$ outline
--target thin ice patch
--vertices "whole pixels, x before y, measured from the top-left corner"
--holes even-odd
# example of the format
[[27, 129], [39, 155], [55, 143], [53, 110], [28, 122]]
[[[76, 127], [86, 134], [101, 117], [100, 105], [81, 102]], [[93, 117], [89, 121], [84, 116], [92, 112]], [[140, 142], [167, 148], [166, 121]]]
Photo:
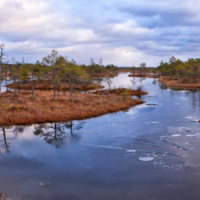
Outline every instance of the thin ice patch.
[[140, 157], [138, 158], [140, 161], [147, 162], [152, 161], [156, 158], [154, 157]]
[[176, 143], [173, 143], [172, 145], [180, 149], [184, 150], [188, 150], [188, 148], [184, 146], [180, 145]]
[[190, 119], [193, 117], [191, 116], [186, 117], [189, 119]]
[[197, 135], [193, 134], [186, 134], [187, 137], [195, 137]]
[[195, 119], [191, 120], [191, 122], [199, 122], [199, 120], [198, 119]]
[[174, 134], [170, 136], [174, 137], [180, 137], [182, 135], [180, 134]]
[[190, 130], [190, 128], [186, 127], [167, 127], [168, 132], [170, 132], [172, 134], [176, 134], [177, 132], [180, 133], [185, 133], [185, 130]]
[[156, 124], [161, 122], [154, 121], [152, 122], [150, 122]]
[[133, 153], [137, 152], [137, 150], [127, 150], [127, 153]]
[[199, 120], [197, 117], [194, 116], [188, 119], [191, 119], [191, 122], [198, 122]]

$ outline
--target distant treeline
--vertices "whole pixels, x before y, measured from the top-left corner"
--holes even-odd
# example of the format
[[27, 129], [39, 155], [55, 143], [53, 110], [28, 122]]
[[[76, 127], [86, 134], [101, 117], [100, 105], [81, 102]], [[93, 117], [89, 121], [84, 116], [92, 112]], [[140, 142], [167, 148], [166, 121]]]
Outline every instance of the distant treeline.
[[155, 67], [154, 72], [157, 72], [161, 74], [162, 75], [175, 76], [182, 77], [186, 77], [196, 79], [200, 78], [200, 58], [194, 58], [196, 59], [191, 58], [189, 59], [185, 62], [175, 58], [173, 55], [169, 60], [169, 62], [165, 62], [161, 61], [160, 65], [156, 68]]

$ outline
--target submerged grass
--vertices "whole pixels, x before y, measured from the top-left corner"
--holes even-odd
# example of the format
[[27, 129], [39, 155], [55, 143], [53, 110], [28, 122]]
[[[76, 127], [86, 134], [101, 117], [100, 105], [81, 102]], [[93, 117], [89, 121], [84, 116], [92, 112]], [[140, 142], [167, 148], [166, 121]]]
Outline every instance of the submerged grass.
[[83, 119], [93, 117], [126, 109], [132, 106], [143, 103], [143, 101], [136, 99], [129, 98], [125, 98], [120, 96], [113, 95], [105, 96], [101, 95], [79, 94], [74, 94], [74, 98], [71, 102], [69, 99], [69, 95], [67, 92], [66, 96], [60, 94], [59, 100], [53, 101], [52, 91], [36, 91], [33, 98], [31, 95], [31, 92], [26, 92], [24, 91], [19, 94], [13, 93], [11, 92], [7, 93], [3, 93], [0, 98], [0, 125], [19, 124], [46, 123], [45, 122], [67, 121], [77, 119]]

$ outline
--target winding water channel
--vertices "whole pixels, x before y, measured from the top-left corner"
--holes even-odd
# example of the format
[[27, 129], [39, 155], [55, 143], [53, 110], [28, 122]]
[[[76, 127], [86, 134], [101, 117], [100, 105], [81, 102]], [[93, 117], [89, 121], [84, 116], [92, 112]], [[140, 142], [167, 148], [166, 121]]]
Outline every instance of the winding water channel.
[[[153, 79], [147, 78], [142, 81], [143, 89], [149, 93], [141, 98], [147, 102], [128, 110], [80, 121], [74, 121], [66, 123], [58, 123], [39, 125], [1, 127], [0, 138], [0, 191], [7, 193], [10, 198], [14, 197], [22, 199], [44, 199], [53, 200], [57, 199], [84, 200], [92, 199], [97, 200], [148, 200], [200, 199], [200, 122], [200, 91], [174, 91]], [[133, 87], [131, 82], [132, 78], [125, 74], [121, 74], [112, 79], [112, 87]]]

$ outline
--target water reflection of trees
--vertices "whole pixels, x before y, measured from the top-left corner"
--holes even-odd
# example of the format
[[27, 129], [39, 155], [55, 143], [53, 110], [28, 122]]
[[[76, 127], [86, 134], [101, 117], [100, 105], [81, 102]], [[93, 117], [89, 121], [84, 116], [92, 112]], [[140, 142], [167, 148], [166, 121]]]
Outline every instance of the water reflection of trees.
[[196, 89], [186, 89], [188, 90], [181, 88], [172, 88], [167, 86], [163, 83], [159, 83], [159, 86], [161, 90], [168, 90], [166, 89], [170, 88], [170, 96], [174, 98], [174, 97], [177, 93], [175, 92], [181, 91], [185, 91], [185, 97], [187, 97], [191, 99], [193, 101], [191, 101], [193, 108], [200, 107], [200, 91]]
[[167, 87], [164, 83], [159, 82], [159, 86], [161, 90], [167, 90], [168, 89], [168, 85]]
[[143, 86], [142, 82], [147, 78], [145, 77], [134, 77], [133, 75], [132, 80], [129, 81], [132, 83], [133, 87], [133, 89], [138, 89], [134, 87], [136, 86], [137, 84], [139, 89], [139, 87], [142, 88]]
[[94, 79], [92, 80], [99, 84], [102, 84], [100, 83], [104, 80], [102, 79], [104, 78], [96, 77], [91, 78]]
[[157, 79], [154, 78], [152, 82], [152, 84], [156, 85], [155, 84], [157, 83]]
[[22, 134], [24, 130], [24, 127], [18, 126], [14, 127], [14, 129], [11, 127], [7, 127], [3, 126], [2, 128], [1, 126], [2, 135], [1, 133], [0, 148], [0, 153], [1, 155], [5, 154], [10, 153], [10, 148], [9, 150], [10, 144], [9, 140], [13, 140], [17, 138], [19, 134]]
[[81, 137], [77, 134], [84, 126], [85, 122], [81, 122], [75, 123], [72, 121], [71, 121], [67, 123], [58, 123], [56, 122], [51, 124], [39, 125], [34, 125], [35, 128], [34, 133], [35, 135], [43, 137], [46, 142], [46, 143], [54, 145], [56, 148], [60, 148], [63, 142], [63, 139], [69, 136], [70, 136], [76, 140], [79, 140], [80, 138]]

